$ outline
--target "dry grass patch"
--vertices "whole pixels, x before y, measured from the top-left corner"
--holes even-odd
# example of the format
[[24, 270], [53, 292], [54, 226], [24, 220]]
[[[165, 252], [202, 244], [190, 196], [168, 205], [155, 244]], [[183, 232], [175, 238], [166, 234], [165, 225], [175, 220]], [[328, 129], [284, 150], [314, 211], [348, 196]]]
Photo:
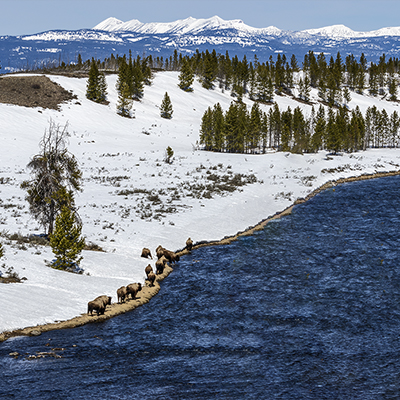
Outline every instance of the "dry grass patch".
[[65, 89], [45, 76], [6, 76], [0, 79], [0, 103], [10, 104], [27, 107], [38, 107], [59, 110], [60, 104], [78, 98], [73, 93]]

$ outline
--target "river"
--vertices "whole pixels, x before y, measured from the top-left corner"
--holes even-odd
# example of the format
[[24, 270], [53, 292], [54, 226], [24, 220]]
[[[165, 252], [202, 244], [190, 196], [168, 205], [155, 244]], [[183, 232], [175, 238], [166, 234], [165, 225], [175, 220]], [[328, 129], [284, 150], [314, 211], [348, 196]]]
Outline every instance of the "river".
[[[268, 223], [265, 229], [251, 236], [243, 237], [229, 245], [200, 248], [183, 257], [172, 273], [162, 284], [161, 291], [147, 305], [107, 321], [72, 329], [48, 332], [38, 337], [18, 337], [0, 343], [0, 399], [7, 399], [269, 399], [398, 399], [400, 395], [400, 176], [344, 184], [324, 191], [305, 203], [294, 207], [292, 214]], [[42, 353], [42, 358], [28, 357]], [[260, 219], [265, 216], [260, 209]]]

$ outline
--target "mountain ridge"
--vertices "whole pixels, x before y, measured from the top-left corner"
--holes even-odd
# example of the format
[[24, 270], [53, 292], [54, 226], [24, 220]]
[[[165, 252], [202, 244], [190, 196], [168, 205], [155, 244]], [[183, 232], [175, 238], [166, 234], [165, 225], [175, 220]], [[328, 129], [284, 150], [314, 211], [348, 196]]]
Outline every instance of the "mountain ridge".
[[282, 30], [274, 26], [270, 26], [263, 28], [257, 28], [249, 26], [239, 19], [231, 20], [225, 20], [217, 16], [214, 16], [206, 19], [198, 19], [191, 17], [174, 21], [168, 23], [162, 22], [158, 23], [154, 22], [148, 23], [143, 23], [136, 19], [133, 19], [125, 22], [114, 17], [110, 17], [96, 25], [92, 30], [102, 30], [112, 32], [120, 32], [125, 31], [127, 32], [161, 34], [168, 33], [185, 34], [197, 32], [203, 29], [236, 29], [243, 32], [260, 34], [274, 31], [274, 34], [295, 34], [299, 35], [304, 34], [347, 38], [358, 37], [400, 36], [400, 27], [385, 27], [377, 30], [367, 31], [355, 31], [344, 25], [340, 24], [313, 29], [299, 30], [301, 31]]
[[113, 17], [108, 18], [98, 24], [92, 29], [68, 30], [52, 30], [24, 36], [0, 36], [0, 51], [1, 73], [41, 68], [41, 66], [57, 66], [63, 63], [77, 62], [78, 54], [85, 60], [93, 58], [101, 60], [117, 54], [121, 55], [131, 53], [135, 56], [152, 55], [158, 57], [169, 58], [176, 49], [182, 55], [214, 50], [222, 55], [228, 52], [232, 56], [252, 58], [256, 55], [260, 61], [266, 61], [280, 53], [289, 58], [294, 54], [300, 62], [311, 49], [315, 54], [324, 53], [327, 57], [336, 56], [338, 52], [345, 57], [350, 54], [357, 58], [363, 54], [369, 62], [379, 62], [380, 57], [385, 54], [387, 58], [400, 58], [400, 27], [385, 28], [368, 32], [356, 32], [343, 25], [335, 25], [328, 27], [298, 31], [284, 31], [274, 26], [263, 28], [252, 28], [239, 19], [226, 21], [217, 16], [206, 19], [198, 19], [191, 17], [167, 23], [143, 23], [135, 19], [125, 22]]

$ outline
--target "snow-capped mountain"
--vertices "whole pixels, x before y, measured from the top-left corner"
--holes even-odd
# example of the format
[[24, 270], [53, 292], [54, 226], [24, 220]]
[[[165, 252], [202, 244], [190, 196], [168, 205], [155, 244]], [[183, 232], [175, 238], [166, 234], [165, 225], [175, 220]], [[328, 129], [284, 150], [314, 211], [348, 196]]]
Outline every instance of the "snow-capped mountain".
[[260, 62], [278, 53], [285, 54], [288, 59], [293, 53], [300, 63], [307, 52], [312, 50], [316, 53], [322, 52], [335, 57], [338, 51], [344, 58], [348, 53], [358, 57], [363, 53], [369, 61], [377, 61], [382, 54], [396, 58], [400, 55], [400, 27], [390, 27], [368, 32], [357, 32], [343, 25], [337, 25], [300, 31], [285, 31], [273, 26], [262, 28], [254, 28], [239, 20], [224, 20], [217, 16], [206, 19], [187, 18], [168, 23], [143, 23], [135, 19], [125, 22], [112, 17], [101, 22], [91, 29], [84, 29], [72, 31], [60, 30], [53, 30], [25, 36], [0, 36], [0, 60], [3, 73], [18, 69], [30, 68], [51, 62], [58, 63], [75, 61], [79, 53], [84, 60], [93, 57], [100, 59], [118, 54], [126, 54], [131, 50], [134, 55], [152, 54], [157, 56], [170, 57], [175, 49], [184, 54], [192, 54], [197, 50], [202, 51], [215, 49], [217, 53], [235, 55], [240, 58], [245, 55], [251, 60], [256, 53]]
[[94, 27], [93, 30], [101, 30], [113, 32], [121, 32], [125, 31], [130, 32], [146, 34], [174, 34], [178, 35], [189, 34], [198, 34], [204, 31], [213, 30], [235, 29], [242, 32], [254, 33], [263, 31], [262, 29], [254, 28], [247, 25], [240, 20], [232, 20], [226, 21], [217, 16], [207, 19], [197, 19], [190, 17], [189, 18], [169, 23], [142, 23], [136, 19], [126, 22], [121, 21], [115, 18], [109, 18]]
[[317, 35], [329, 37], [334, 38], [366, 38], [371, 37], [394, 36], [400, 36], [400, 27], [384, 28], [378, 30], [366, 32], [358, 32], [351, 29], [343, 25], [335, 25], [331, 26], [318, 29], [313, 29], [301, 31], [312, 35]]

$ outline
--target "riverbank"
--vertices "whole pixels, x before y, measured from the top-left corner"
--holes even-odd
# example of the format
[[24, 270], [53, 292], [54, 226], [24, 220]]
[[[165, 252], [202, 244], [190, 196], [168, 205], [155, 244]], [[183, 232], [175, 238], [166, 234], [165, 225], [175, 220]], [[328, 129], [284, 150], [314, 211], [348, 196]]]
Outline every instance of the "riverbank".
[[249, 228], [242, 232], [240, 232], [235, 235], [227, 237], [219, 241], [206, 242], [195, 245], [193, 248], [199, 248], [204, 246], [223, 245], [228, 244], [242, 236], [248, 236], [253, 234], [257, 231], [264, 229], [267, 223], [275, 219], [277, 219], [287, 215], [290, 215], [295, 205], [302, 204], [318, 194], [322, 191], [344, 183], [373, 179], [391, 176], [400, 175], [400, 171], [391, 171], [387, 172], [381, 172], [373, 174], [366, 174], [358, 176], [344, 178], [340, 178], [336, 180], [329, 181], [313, 191], [304, 198], [298, 199], [291, 205], [282, 211], [278, 212], [274, 215], [263, 220], [255, 226]]
[[104, 315], [95, 315], [83, 314], [69, 320], [46, 324], [28, 327], [22, 329], [18, 329], [13, 331], [0, 333], [0, 343], [12, 337], [21, 336], [38, 336], [46, 332], [54, 330], [75, 328], [86, 324], [103, 322], [109, 319], [133, 310], [138, 307], [148, 303], [161, 289], [160, 284], [173, 270], [171, 267], [167, 266], [162, 274], [158, 275], [156, 280], [153, 286], [144, 286], [137, 296], [135, 300], [129, 300], [123, 303], [113, 303], [109, 306], [107, 306]]
[[[10, 338], [20, 336], [38, 336], [44, 333], [52, 330], [67, 329], [78, 327], [90, 323], [99, 323], [133, 310], [138, 307], [148, 303], [161, 289], [160, 283], [174, 270], [168, 266], [162, 275], [157, 276], [157, 280], [152, 287], [146, 285], [139, 293], [136, 300], [131, 300], [123, 304], [114, 303], [107, 307], [104, 315], [97, 316], [97, 315], [90, 316], [86, 313], [68, 320], [29, 327], [0, 333], [0, 343]], [[303, 203], [307, 201], [322, 191], [344, 183], [378, 178], [390, 176], [400, 175], [400, 171], [389, 171], [337, 179], [326, 182], [321, 186], [314, 190], [304, 198], [298, 199], [291, 205], [285, 209], [263, 220], [258, 224], [232, 236], [226, 237], [218, 241], [200, 242], [196, 243], [192, 248], [195, 249], [207, 246], [224, 245], [228, 244], [242, 236], [248, 236], [253, 234], [257, 231], [264, 229], [268, 222], [291, 214], [294, 206]], [[185, 248], [177, 251], [178, 256], [183, 256], [189, 252]]]

